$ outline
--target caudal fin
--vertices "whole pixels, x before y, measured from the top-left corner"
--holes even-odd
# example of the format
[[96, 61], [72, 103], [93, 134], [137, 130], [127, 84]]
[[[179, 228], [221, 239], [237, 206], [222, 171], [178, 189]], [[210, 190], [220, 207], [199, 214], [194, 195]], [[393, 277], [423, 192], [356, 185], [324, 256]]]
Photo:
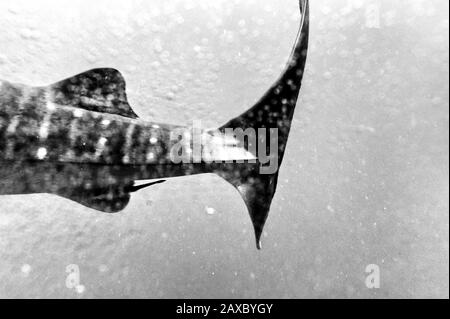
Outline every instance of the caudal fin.
[[[268, 129], [277, 129], [278, 134], [269, 138], [277, 138], [278, 150], [278, 166], [275, 172], [263, 175], [255, 165], [235, 164], [233, 168], [229, 167], [219, 174], [233, 185], [240, 193], [246, 203], [254, 228], [258, 250], [261, 248], [260, 240], [274, 194], [275, 194], [278, 176], [278, 169], [282, 162], [299, 93], [306, 63], [309, 31], [309, 5], [308, 0], [300, 0], [301, 22], [300, 28], [294, 48], [285, 70], [280, 77], [266, 93], [251, 109], [222, 126], [219, 130], [225, 133], [225, 129], [240, 129], [244, 130], [251, 129], [257, 131], [262, 128]], [[258, 144], [252, 148], [251, 141], [247, 141], [246, 148], [258, 150]], [[266, 147], [271, 144], [266, 142]]]

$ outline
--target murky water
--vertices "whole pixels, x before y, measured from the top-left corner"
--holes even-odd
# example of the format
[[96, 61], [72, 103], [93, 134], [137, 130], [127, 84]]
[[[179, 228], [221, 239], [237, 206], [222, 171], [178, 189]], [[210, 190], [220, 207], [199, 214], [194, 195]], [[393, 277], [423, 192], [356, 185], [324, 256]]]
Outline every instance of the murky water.
[[[255, 249], [252, 226], [242, 199], [228, 183], [213, 175], [177, 178], [134, 194], [126, 210], [116, 215], [103, 214], [52, 195], [0, 196], [0, 297], [164, 297], [449, 297], [448, 280], [448, 178], [448, 2], [444, 1], [401, 1], [315, 0], [311, 5], [311, 43], [307, 71], [269, 219], [265, 229], [262, 252]], [[145, 119], [182, 125], [198, 119], [213, 128], [246, 110], [275, 81], [289, 55], [300, 22], [296, 0], [210, 1], [84, 1], [20, 1], [4, 0], [0, 2], [0, 78], [30, 85], [46, 85], [94, 67], [112, 67], [121, 71], [126, 79], [129, 101], [138, 115]], [[381, 289], [367, 289], [365, 267], [377, 263], [381, 274]], [[73, 264], [79, 271], [79, 285], [67, 285]]]

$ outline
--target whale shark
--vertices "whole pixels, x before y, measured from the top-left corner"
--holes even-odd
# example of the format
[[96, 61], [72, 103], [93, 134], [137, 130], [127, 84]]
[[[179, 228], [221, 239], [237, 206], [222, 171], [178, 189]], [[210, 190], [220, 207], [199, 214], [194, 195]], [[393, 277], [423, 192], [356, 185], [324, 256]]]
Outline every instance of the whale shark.
[[[198, 174], [216, 174], [231, 184], [238, 192], [246, 204], [254, 229], [257, 248], [261, 249], [261, 236], [277, 186], [279, 169], [283, 159], [305, 69], [308, 47], [309, 25], [309, 0], [300, 0], [301, 21], [299, 31], [291, 54], [282, 74], [253, 107], [217, 128], [201, 130], [195, 143], [195, 127], [151, 122], [138, 117], [128, 102], [126, 91], [126, 82], [118, 70], [110, 68], [93, 69], [45, 87], [34, 87], [0, 80], [0, 195], [10, 195], [44, 193], [57, 195], [100, 212], [117, 213], [123, 211], [129, 202], [131, 194], [145, 188], [154, 187], [170, 178]], [[240, 138], [228, 133], [233, 132], [258, 132], [257, 136]], [[269, 158], [277, 164], [274, 169], [266, 170]]]

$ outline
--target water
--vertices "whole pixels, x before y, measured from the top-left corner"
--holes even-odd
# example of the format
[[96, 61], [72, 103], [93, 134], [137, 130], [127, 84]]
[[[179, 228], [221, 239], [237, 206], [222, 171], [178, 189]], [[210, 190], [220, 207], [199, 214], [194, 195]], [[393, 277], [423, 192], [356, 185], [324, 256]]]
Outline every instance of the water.
[[[315, 0], [311, 6], [311, 46], [306, 74], [274, 200], [263, 237], [263, 250], [255, 250], [252, 226], [244, 204], [236, 190], [220, 178], [212, 175], [177, 178], [134, 194], [124, 212], [110, 216], [52, 195], [0, 196], [0, 297], [53, 297], [76, 298], [103, 297], [300, 297], [448, 297], [448, 2], [442, 0], [426, 1], [347, 1]], [[193, 119], [204, 121], [204, 126], [215, 127], [240, 114], [255, 102], [279, 75], [289, 54], [297, 32], [299, 15], [296, 0], [239, 1], [97, 1], [93, 2], [52, 0], [32, 1], [0, 1], [0, 78], [30, 85], [46, 85], [94, 67], [115, 67], [125, 75], [129, 102], [140, 117], [159, 122], [190, 124]], [[367, 289], [365, 268], [370, 264], [378, 264], [381, 274], [381, 289]], [[67, 277], [80, 280], [76, 285], [67, 285]]]

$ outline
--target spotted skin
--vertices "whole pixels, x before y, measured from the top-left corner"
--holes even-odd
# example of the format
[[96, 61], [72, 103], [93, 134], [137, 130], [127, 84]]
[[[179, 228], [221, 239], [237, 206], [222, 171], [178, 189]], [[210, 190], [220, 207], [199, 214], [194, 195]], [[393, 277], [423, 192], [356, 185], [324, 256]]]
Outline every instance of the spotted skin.
[[[52, 100], [48, 89], [30, 89], [25, 87], [3, 82], [0, 91], [0, 141], [0, 160], [44, 160], [62, 162], [104, 164], [139, 164], [169, 163], [170, 159], [168, 151], [164, 144], [170, 140], [170, 131], [180, 127], [168, 125], [158, 125], [113, 114], [88, 111], [77, 107], [55, 104]], [[151, 158], [147, 154], [155, 154]]]
[[[230, 121], [220, 128], [223, 132], [227, 128], [255, 129], [264, 128], [268, 129], [273, 128], [278, 128], [277, 142], [278, 146], [278, 167], [282, 163], [294, 113], [300, 90], [305, 68], [308, 49], [309, 31], [309, 4], [307, 0], [300, 2], [302, 17], [301, 27], [298, 34], [297, 41], [285, 70], [277, 81], [255, 105], [255, 106], [240, 116]], [[240, 175], [241, 178], [231, 183], [242, 193], [254, 226], [258, 248], [260, 245], [260, 240], [277, 184], [278, 178], [278, 172], [271, 174], [259, 174], [259, 171], [253, 168]], [[270, 143], [266, 143], [266, 154], [270, 153]]]
[[[278, 171], [262, 175], [260, 158], [253, 161], [240, 161], [243, 157], [234, 157], [226, 162], [219, 155], [214, 162], [174, 163], [169, 155], [173, 141], [170, 133], [175, 130], [182, 135], [191, 133], [193, 128], [146, 122], [138, 118], [127, 102], [124, 79], [118, 71], [113, 69], [95, 69], [62, 81], [48, 87], [32, 88], [0, 80], [0, 194], [18, 194], [49, 193], [64, 197], [96, 210], [112, 213], [122, 211], [128, 203], [132, 192], [163, 182], [165, 178], [208, 173], [214, 173], [225, 179], [238, 190], [246, 204], [254, 226], [257, 247], [261, 248], [260, 239], [277, 185]], [[306, 62], [309, 28], [309, 11], [308, 0], [300, 0], [302, 19], [299, 34], [287, 66], [282, 75], [253, 108], [217, 129], [224, 134], [227, 129], [277, 129], [277, 135], [268, 135], [261, 140], [276, 138], [278, 167], [282, 163]], [[271, 142], [263, 143], [257, 140], [255, 157], [262, 146], [269, 155]], [[156, 180], [156, 182], [135, 187], [136, 180]], [[251, 149], [248, 141], [241, 141], [237, 149]]]

